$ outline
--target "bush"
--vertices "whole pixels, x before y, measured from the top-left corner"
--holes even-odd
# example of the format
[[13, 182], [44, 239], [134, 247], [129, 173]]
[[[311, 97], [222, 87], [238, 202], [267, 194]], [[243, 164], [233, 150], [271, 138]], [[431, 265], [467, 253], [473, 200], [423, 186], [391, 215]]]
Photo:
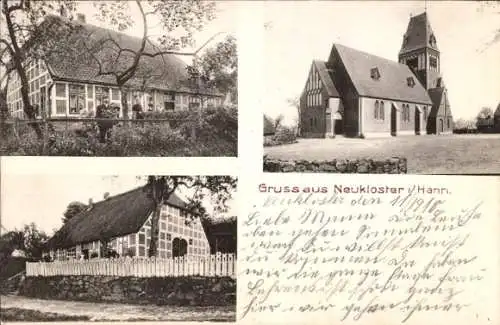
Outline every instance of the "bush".
[[281, 126], [281, 127], [277, 129], [275, 134], [271, 136], [264, 137], [264, 146], [274, 146], [278, 145], [289, 144], [297, 142], [297, 138], [296, 133], [294, 128]]
[[[44, 146], [44, 139], [38, 139], [32, 130], [21, 137], [16, 138], [11, 136], [1, 143], [0, 150], [1, 155], [29, 155], [74, 156], [233, 156], [237, 155], [237, 140], [238, 130], [237, 109], [216, 109], [204, 110], [201, 115], [196, 111], [166, 112], [147, 112], [144, 122], [123, 123], [112, 128], [108, 140], [104, 143], [100, 143], [96, 123], [73, 123], [69, 129], [49, 125], [49, 136]], [[160, 119], [167, 118], [173, 120], [168, 123], [156, 122], [147, 123], [147, 119]], [[196, 137], [192, 137], [194, 130]]]

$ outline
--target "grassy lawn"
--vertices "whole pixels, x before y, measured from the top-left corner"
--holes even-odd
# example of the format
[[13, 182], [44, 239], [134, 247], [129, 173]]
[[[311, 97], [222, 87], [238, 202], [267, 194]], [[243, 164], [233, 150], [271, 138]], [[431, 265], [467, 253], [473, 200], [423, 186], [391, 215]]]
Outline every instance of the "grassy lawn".
[[408, 173], [427, 174], [500, 174], [500, 134], [472, 134], [470, 135], [442, 135], [406, 136], [372, 139], [356, 139], [340, 137], [333, 139], [299, 139], [299, 143], [265, 148], [264, 152], [271, 158], [290, 160], [304, 159], [309, 160], [356, 159], [362, 158], [383, 159], [394, 157], [408, 158]]

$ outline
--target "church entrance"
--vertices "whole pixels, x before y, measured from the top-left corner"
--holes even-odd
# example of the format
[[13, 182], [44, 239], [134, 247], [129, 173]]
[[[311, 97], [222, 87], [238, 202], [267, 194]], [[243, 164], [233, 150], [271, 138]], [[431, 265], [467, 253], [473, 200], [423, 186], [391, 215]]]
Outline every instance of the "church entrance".
[[326, 121], [326, 136], [328, 136], [332, 135], [332, 124], [331, 113], [327, 112], [326, 115], [325, 119]]
[[416, 135], [420, 135], [421, 125], [421, 115], [420, 108], [417, 106], [415, 109], [415, 133]]
[[394, 103], [391, 106], [391, 124], [390, 122], [391, 128], [391, 134], [392, 136], [396, 136], [397, 134], [397, 112], [398, 110]]

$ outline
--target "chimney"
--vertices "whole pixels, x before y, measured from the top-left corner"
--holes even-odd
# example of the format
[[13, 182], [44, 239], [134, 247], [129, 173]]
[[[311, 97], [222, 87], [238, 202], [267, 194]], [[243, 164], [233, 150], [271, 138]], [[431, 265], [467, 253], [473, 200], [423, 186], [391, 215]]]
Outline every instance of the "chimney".
[[105, 192], [103, 196], [104, 200], [107, 200], [108, 199], [110, 195], [109, 192]]
[[82, 23], [86, 23], [86, 16], [84, 14], [80, 13], [78, 13], [77, 16], [77, 21]]

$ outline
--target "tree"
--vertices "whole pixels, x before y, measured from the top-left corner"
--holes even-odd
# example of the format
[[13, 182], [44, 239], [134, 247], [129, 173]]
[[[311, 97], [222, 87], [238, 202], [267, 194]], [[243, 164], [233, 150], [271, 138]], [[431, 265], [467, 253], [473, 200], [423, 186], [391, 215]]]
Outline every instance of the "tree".
[[[29, 85], [26, 70], [26, 60], [43, 58], [46, 53], [51, 50], [65, 48], [60, 42], [55, 46], [57, 43], [53, 41], [62, 39], [61, 34], [67, 32], [67, 28], [53, 29], [58, 31], [56, 34], [46, 33], [40, 27], [40, 22], [47, 14], [67, 12], [71, 13], [75, 8], [75, 1], [68, 0], [50, 1], [39, 1], [23, 0], [15, 1], [1, 0], [2, 6], [0, 30], [2, 31], [0, 38], [0, 65], [5, 73], [4, 77], [0, 81], [1, 86], [0, 93], [0, 111], [3, 119], [8, 111], [7, 102], [7, 89], [11, 72], [15, 71], [19, 77], [21, 88], [20, 93], [23, 105], [24, 115], [29, 119], [36, 119], [36, 112], [30, 100], [29, 93]], [[36, 123], [31, 123], [38, 137], [42, 139], [42, 132], [40, 126]]]
[[489, 107], [483, 107], [478, 114], [477, 117], [478, 121], [480, 119], [484, 120], [485, 119], [489, 119], [493, 118], [494, 114], [493, 110]]
[[300, 101], [299, 97], [293, 97], [295, 98], [291, 98], [287, 99], [287, 101], [288, 105], [295, 108], [297, 113], [296, 128], [297, 126], [297, 135], [299, 135], [300, 137], [301, 131], [301, 116], [300, 105]]
[[86, 210], [88, 207], [87, 205], [81, 202], [75, 201], [70, 203], [69, 203], [63, 215], [63, 223], [65, 223], [81, 212]]
[[[121, 92], [121, 101], [123, 117], [128, 118], [128, 107], [127, 98], [130, 91], [129, 81], [135, 77], [143, 80], [143, 87], [145, 87], [150, 79], [152, 71], [141, 69], [141, 61], [148, 58], [161, 58], [165, 55], [173, 54], [180, 55], [196, 55], [201, 48], [191, 53], [180, 52], [180, 50], [194, 44], [193, 33], [202, 29], [204, 25], [215, 17], [215, 3], [199, 0], [184, 0], [180, 1], [174, 0], [152, 1], [121, 1], [109, 2], [95, 2], [99, 18], [122, 31], [130, 27], [139, 28], [143, 31], [139, 47], [135, 49], [121, 46], [113, 37], [95, 39], [91, 37], [87, 38], [91, 41], [87, 46], [87, 50], [99, 68], [97, 76], [112, 76]], [[162, 30], [161, 36], [154, 39], [148, 22], [156, 19]], [[140, 14], [139, 26], [134, 26], [134, 20], [129, 13], [133, 11]], [[95, 43], [100, 47], [104, 46], [104, 51], [95, 51]]]
[[[496, 15], [500, 15], [500, 2], [498, 1], [480, 1], [479, 3], [478, 1], [478, 6], [477, 11], [482, 12], [486, 9], [490, 11], [494, 14]], [[493, 45], [499, 42], [500, 42], [500, 25], [499, 27], [495, 29], [492, 33], [492, 37], [490, 41], [489, 41], [485, 44], [485, 48], [481, 51], [483, 51], [487, 49]]]
[[209, 198], [217, 212], [223, 212], [227, 211], [227, 203], [236, 187], [237, 180], [230, 176], [148, 176], [145, 190], [154, 203], [154, 209], [151, 224], [151, 239], [148, 251], [148, 256], [157, 256], [157, 251], [159, 232], [159, 221], [162, 204], [167, 201], [172, 194], [177, 190], [181, 188], [189, 189], [193, 193], [189, 199], [186, 208], [190, 211], [193, 218], [206, 218], [208, 214], [205, 207], [202, 205], [202, 201], [207, 197]]
[[0, 252], [3, 258], [10, 256], [14, 250], [18, 249], [25, 252], [27, 258], [31, 260], [40, 260], [42, 256], [44, 245], [49, 238], [46, 233], [38, 229], [37, 225], [33, 223], [24, 226], [22, 230], [16, 230], [5, 233], [0, 238]]
[[236, 38], [230, 34], [224, 41], [220, 42], [214, 47], [208, 49], [201, 55], [194, 58], [192, 64], [188, 69], [190, 79], [196, 82], [199, 77], [201, 84], [208, 89], [215, 90], [224, 94], [229, 94], [231, 99], [231, 103], [237, 105], [237, 93], [238, 65]]

